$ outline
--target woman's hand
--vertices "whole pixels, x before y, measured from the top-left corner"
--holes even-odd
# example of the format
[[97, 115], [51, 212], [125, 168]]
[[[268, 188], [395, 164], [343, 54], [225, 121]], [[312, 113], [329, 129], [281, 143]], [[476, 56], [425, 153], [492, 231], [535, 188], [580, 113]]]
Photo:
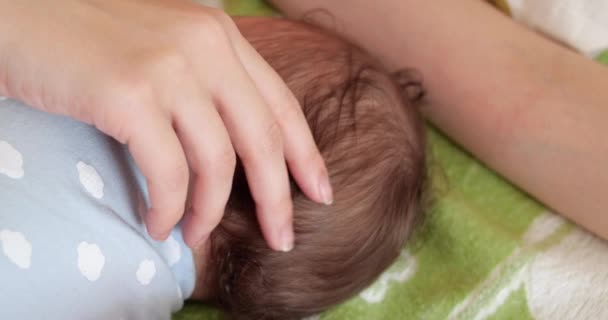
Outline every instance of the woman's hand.
[[191, 246], [202, 243], [221, 219], [230, 191], [237, 155], [243, 163], [265, 237], [272, 248], [288, 251], [293, 245], [292, 209], [286, 164], [305, 193], [317, 202], [331, 203], [332, 195], [324, 163], [316, 147], [297, 101], [279, 77], [243, 38], [230, 18], [224, 12], [179, 0], [150, 0], [146, 1], [92, 0], [23, 1], [0, 0], [0, 94], [18, 99], [44, 111], [66, 115], [91, 124], [128, 146], [137, 164], [147, 178], [151, 206], [145, 218], [149, 232], [155, 239], [165, 239], [184, 213], [190, 177], [193, 187], [184, 225], [185, 240]]

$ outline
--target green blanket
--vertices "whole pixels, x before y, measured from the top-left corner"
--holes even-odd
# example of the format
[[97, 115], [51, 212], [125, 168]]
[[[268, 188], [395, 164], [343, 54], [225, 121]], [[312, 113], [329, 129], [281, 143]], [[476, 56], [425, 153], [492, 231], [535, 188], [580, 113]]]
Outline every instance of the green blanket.
[[[369, 288], [349, 301], [315, 318], [326, 319], [608, 319], [608, 306], [604, 306], [608, 295], [608, 270], [608, 251], [605, 243], [591, 236], [552, 213], [485, 167], [429, 125], [428, 132], [428, 146], [434, 204], [426, 222], [414, 241], [404, 248], [399, 260]], [[223, 6], [229, 13], [237, 15], [268, 15], [274, 12], [258, 0], [224, 0]], [[221, 319], [218, 311], [190, 302], [174, 319]]]

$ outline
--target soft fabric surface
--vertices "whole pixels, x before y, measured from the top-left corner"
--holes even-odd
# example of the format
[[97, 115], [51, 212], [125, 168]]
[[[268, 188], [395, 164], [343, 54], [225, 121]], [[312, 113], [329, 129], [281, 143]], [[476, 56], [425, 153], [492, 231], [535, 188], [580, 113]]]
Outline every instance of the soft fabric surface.
[[569, 45], [589, 57], [595, 57], [604, 50], [608, 49], [608, 2], [603, 0], [505, 0], [501, 2], [507, 4], [513, 17], [517, 20], [560, 41]]
[[[608, 249], [605, 242], [597, 239], [552, 213], [485, 167], [430, 126], [428, 132], [429, 165], [431, 169], [432, 183], [431, 191], [435, 200], [425, 225], [418, 234], [417, 239], [404, 248], [400, 259], [368, 289], [347, 302], [315, 318], [326, 319], [462, 319], [608, 319]], [[249, 0], [225, 0], [223, 4], [230, 14], [251, 15], [273, 13], [262, 2]], [[195, 304], [189, 304], [173, 319], [221, 319], [217, 311]], [[608, 53], [602, 58], [608, 62]]]

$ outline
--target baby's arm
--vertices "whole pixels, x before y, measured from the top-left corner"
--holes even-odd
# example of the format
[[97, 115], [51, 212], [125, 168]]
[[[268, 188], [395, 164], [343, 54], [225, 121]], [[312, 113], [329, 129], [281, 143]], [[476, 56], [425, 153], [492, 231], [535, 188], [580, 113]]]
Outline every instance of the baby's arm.
[[608, 171], [604, 169], [608, 155], [608, 148], [605, 139], [608, 116], [608, 70], [520, 26], [479, 0], [443, 1], [408, 0], [350, 1], [346, 7], [343, 1], [316, 0], [312, 1], [274, 0], [275, 4], [291, 16], [298, 17], [312, 9], [325, 8], [334, 18], [319, 14], [321, 24], [357, 41], [394, 69], [410, 66], [422, 71], [428, 91], [428, 104], [423, 110], [432, 122], [490, 166], [545, 203], [598, 235], [608, 239], [608, 220], [602, 216], [608, 207]]

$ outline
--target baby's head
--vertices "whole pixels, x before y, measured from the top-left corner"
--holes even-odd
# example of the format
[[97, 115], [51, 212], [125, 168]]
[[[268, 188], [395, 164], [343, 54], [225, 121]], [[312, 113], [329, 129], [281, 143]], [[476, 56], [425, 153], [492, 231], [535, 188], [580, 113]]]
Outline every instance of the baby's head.
[[310, 200], [292, 183], [294, 211], [295, 248], [287, 253], [273, 251], [266, 244], [256, 221], [255, 206], [249, 193], [243, 171], [237, 168], [233, 189], [224, 218], [210, 238], [204, 281], [209, 298], [235, 318], [258, 319], [283, 319], [298, 318], [322, 311], [350, 297], [370, 285], [397, 257], [421, 215], [421, 197], [425, 175], [425, 159], [422, 121], [408, 99], [409, 89], [415, 88], [406, 78], [388, 74], [379, 64], [360, 49], [342, 40], [308, 25], [280, 19], [247, 18], [236, 20], [243, 34], [285, 81], [300, 102], [317, 144], [325, 160], [334, 192], [334, 203], [330, 206], [317, 204]]

